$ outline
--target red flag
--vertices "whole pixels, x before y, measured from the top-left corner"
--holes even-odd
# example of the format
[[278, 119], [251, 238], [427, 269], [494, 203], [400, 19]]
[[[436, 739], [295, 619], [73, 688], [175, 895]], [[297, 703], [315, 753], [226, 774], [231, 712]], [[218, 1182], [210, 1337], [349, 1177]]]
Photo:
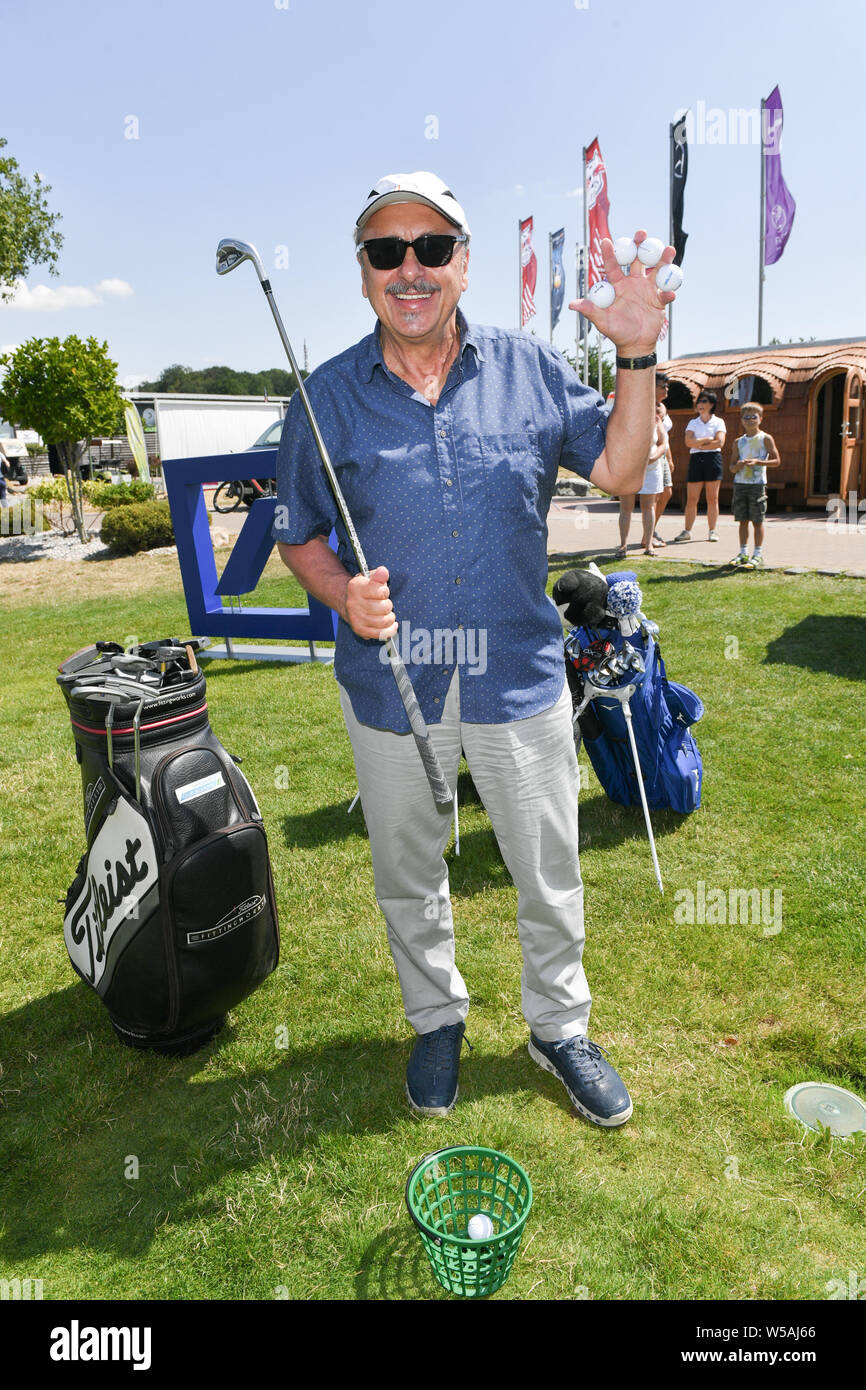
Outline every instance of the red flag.
[[534, 294], [537, 278], [537, 260], [532, 244], [533, 218], [531, 217], [520, 223], [521, 291], [521, 328], [536, 314], [534, 302]]
[[608, 223], [609, 203], [606, 172], [597, 137], [586, 150], [585, 177], [585, 193], [588, 213], [589, 253], [588, 289], [605, 278], [601, 249], [601, 238], [611, 237]]

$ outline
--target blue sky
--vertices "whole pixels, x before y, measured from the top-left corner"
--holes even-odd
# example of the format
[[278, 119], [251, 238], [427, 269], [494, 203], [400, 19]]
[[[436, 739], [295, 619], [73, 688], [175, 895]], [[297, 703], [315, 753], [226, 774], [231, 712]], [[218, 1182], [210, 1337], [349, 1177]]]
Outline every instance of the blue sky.
[[[866, 282], [856, 249], [836, 262], [833, 245], [866, 223], [862, 158], [865, 12], [859, 0], [780, 3], [738, 0], [708, 10], [624, 0], [467, 1], [416, 7], [387, 0], [140, 0], [134, 5], [6, 0], [0, 23], [4, 75], [0, 129], [26, 174], [37, 170], [52, 185], [51, 204], [63, 214], [60, 278], [32, 271], [22, 302], [51, 308], [0, 308], [0, 347], [69, 332], [107, 340], [123, 382], [155, 375], [170, 362], [255, 369], [283, 364], [282, 350], [251, 267], [220, 281], [213, 270], [216, 242], [228, 234], [254, 242], [264, 257], [297, 355], [306, 339], [313, 367], [370, 330], [372, 312], [361, 297], [350, 232], [368, 188], [383, 173], [429, 167], [444, 176], [466, 209], [474, 236], [465, 311], [474, 321], [517, 327], [517, 219], [533, 214], [539, 266], [536, 332], [549, 335], [547, 233], [566, 225], [567, 298], [574, 298], [574, 247], [582, 229], [580, 148], [598, 134], [608, 171], [613, 235], [642, 227], [668, 238], [668, 126], [679, 110], [703, 108], [708, 138], [712, 111], [753, 110], [778, 82], [786, 111], [781, 165], [798, 210], [783, 260], [766, 271], [764, 340], [866, 336]], [[760, 155], [755, 143], [706, 141], [691, 145], [684, 225], [690, 236], [673, 324], [676, 354], [756, 342]], [[565, 309], [554, 342], [573, 351], [574, 314]], [[280, 247], [288, 247], [288, 266], [275, 266]]]

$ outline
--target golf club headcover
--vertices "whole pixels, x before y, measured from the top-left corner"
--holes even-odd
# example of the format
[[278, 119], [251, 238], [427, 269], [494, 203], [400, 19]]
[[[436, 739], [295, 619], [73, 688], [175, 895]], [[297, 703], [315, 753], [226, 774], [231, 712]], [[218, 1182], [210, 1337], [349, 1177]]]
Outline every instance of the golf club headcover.
[[641, 611], [642, 593], [634, 572], [617, 572], [607, 577], [608, 591], [608, 611], [616, 620], [623, 637], [633, 635], [638, 629], [644, 617]]
[[604, 578], [585, 570], [574, 569], [561, 575], [552, 588], [553, 600], [563, 619], [573, 627], [597, 628], [605, 625], [608, 603], [608, 586]]

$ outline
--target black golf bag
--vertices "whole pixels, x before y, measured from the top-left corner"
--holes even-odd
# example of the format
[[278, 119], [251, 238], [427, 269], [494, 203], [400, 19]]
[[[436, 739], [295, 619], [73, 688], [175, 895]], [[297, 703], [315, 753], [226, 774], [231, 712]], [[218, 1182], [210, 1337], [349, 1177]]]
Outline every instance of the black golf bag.
[[61, 665], [58, 680], [68, 704], [83, 787], [86, 848], [66, 897], [64, 936], [73, 968], [102, 998], [117, 1036], [127, 1045], [176, 1054], [194, 1052], [220, 1028], [227, 1011], [253, 992], [277, 965], [279, 945], [277, 914], [265, 832], [256, 800], [245, 777], [209, 727], [205, 680], [194, 655], [203, 643], [170, 639], [130, 648], [102, 641], [73, 655]]

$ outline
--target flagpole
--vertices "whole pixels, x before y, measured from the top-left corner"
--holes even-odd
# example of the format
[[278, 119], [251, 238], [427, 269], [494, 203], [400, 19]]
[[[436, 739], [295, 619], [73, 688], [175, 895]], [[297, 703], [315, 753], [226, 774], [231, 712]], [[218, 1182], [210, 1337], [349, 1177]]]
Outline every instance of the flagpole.
[[552, 300], [553, 284], [553, 263], [552, 244], [553, 234], [549, 233], [549, 299], [550, 321], [550, 339], [551, 347], [553, 344], [553, 334], [554, 330], [553, 317], [553, 304]]
[[760, 224], [759, 257], [758, 316], [758, 332], [757, 345], [762, 346], [763, 291], [765, 262], [765, 203], [766, 199], [764, 138], [765, 134], [764, 119], [765, 102], [762, 98], [761, 105], [761, 127], [760, 155], [761, 163], [760, 192]]
[[[576, 329], [576, 340], [575, 369], [580, 379], [581, 373], [582, 329], [581, 325], [582, 321], [582, 315], [578, 312], [576, 316], [575, 331]], [[576, 259], [576, 297], [580, 299], [580, 248], [577, 242], [575, 247]]]
[[[590, 265], [588, 235], [588, 216], [586, 178], [586, 167], [587, 147], [583, 146], [582, 151], [582, 189], [583, 211], [583, 240], [586, 258], [586, 291], [589, 287], [589, 273]], [[582, 367], [582, 380], [586, 386], [589, 381], [589, 327], [585, 325], [584, 338], [584, 349]]]
[[518, 331], [522, 331], [523, 325], [523, 287], [522, 254], [521, 219], [518, 217]]
[[[674, 244], [673, 205], [674, 150], [674, 124], [670, 124], [669, 129], [669, 244]], [[667, 306], [668, 326], [668, 360], [673, 359], [672, 342], [673, 302]]]

